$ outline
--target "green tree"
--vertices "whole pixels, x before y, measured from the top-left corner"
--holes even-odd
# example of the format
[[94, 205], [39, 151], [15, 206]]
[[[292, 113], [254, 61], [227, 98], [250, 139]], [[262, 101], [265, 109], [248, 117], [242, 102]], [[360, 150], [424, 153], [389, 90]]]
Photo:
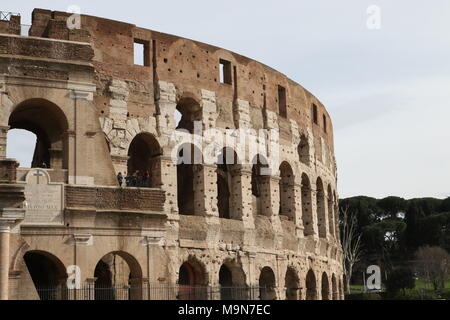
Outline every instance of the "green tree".
[[413, 273], [410, 269], [406, 268], [396, 268], [391, 271], [388, 275], [386, 282], [386, 289], [387, 293], [391, 296], [396, 296], [402, 290], [405, 296], [405, 289], [413, 289], [415, 286], [415, 282]]

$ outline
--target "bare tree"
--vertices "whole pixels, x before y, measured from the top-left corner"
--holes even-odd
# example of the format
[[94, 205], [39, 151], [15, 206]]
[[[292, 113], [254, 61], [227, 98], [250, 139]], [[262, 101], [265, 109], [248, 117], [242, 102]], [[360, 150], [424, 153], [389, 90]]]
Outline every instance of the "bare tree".
[[346, 284], [347, 291], [350, 295], [350, 286], [353, 269], [353, 266], [359, 261], [361, 256], [362, 250], [361, 240], [362, 234], [357, 232], [357, 219], [356, 215], [349, 216], [348, 211], [348, 207], [341, 209], [341, 216], [342, 218], [341, 223], [342, 241], [343, 257], [344, 261], [343, 266]]
[[429, 281], [432, 285], [435, 291], [439, 290], [444, 288], [445, 282], [450, 276], [450, 256], [444, 248], [438, 247], [433, 247], [425, 246], [419, 248], [416, 253], [416, 270], [419, 276]]

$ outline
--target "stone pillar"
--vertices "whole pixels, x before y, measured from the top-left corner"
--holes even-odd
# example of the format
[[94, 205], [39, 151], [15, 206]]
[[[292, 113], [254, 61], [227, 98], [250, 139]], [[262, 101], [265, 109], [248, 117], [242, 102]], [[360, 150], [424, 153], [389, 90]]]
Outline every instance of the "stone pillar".
[[7, 149], [7, 136], [9, 128], [9, 126], [0, 126], [0, 160], [5, 159], [6, 159], [7, 155], [6, 153]]
[[76, 145], [76, 133], [70, 130], [65, 133], [65, 138], [68, 149], [68, 160], [67, 158], [68, 164], [68, 174], [69, 184], [76, 184], [76, 170], [75, 166], [76, 160], [76, 154], [77, 150]]
[[198, 212], [207, 217], [219, 217], [219, 214], [217, 204], [218, 191], [217, 184], [217, 167], [214, 165], [210, 165], [205, 164], [201, 165], [194, 165], [194, 195], [195, 200], [194, 202], [196, 214]]
[[177, 164], [173, 163], [172, 159], [170, 155], [170, 150], [167, 150], [168, 154], [161, 157], [161, 179], [162, 187], [165, 192], [166, 200], [164, 206], [164, 211], [170, 214], [173, 213], [178, 213], [177, 190]]
[[246, 229], [254, 229], [254, 216], [252, 202], [252, 185], [251, 187], [252, 172], [251, 167], [247, 165], [243, 165], [242, 168], [236, 170], [232, 172], [234, 189], [229, 191], [234, 193], [233, 198], [235, 202], [236, 213], [232, 213], [232, 215], [236, 214], [236, 216], [239, 216], [242, 220]]
[[304, 229], [302, 215], [302, 203], [301, 184], [299, 183], [294, 183], [293, 190], [294, 201], [294, 205], [295, 207], [293, 208], [294, 212], [294, 221], [296, 228], [296, 237], [299, 238], [303, 238], [304, 236]]
[[49, 150], [50, 154], [50, 164], [49, 164], [51, 169], [61, 169], [63, 166], [63, 151], [64, 150], [60, 149], [53, 148]]
[[0, 226], [0, 300], [8, 300], [9, 286], [8, 281], [9, 283], [9, 251], [10, 231], [10, 227], [8, 223], [2, 223]]
[[25, 210], [20, 208], [16, 208], [14, 209], [0, 209], [0, 300], [8, 300], [9, 296], [9, 277], [10, 255], [10, 234], [19, 221], [23, 220], [25, 216]]
[[261, 188], [261, 195], [262, 213], [271, 219], [272, 225], [275, 232], [282, 232], [282, 228], [281, 223], [279, 216], [280, 204], [280, 192], [279, 188], [280, 178], [279, 176], [262, 176], [263, 182]]

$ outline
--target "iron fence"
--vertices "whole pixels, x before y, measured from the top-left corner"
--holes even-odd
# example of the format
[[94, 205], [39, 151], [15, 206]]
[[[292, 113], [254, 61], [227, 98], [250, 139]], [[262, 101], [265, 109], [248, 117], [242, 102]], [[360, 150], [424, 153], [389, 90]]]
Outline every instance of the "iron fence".
[[158, 285], [145, 284], [137, 286], [123, 285], [118, 285], [106, 287], [102, 287], [91, 285], [84, 285], [76, 289], [69, 289], [65, 286], [41, 286], [35, 287], [40, 300], [160, 300], [199, 300], [203, 301], [210, 300], [258, 300], [263, 297], [266, 288], [258, 286], [189, 286], [182, 285], [164, 286]]

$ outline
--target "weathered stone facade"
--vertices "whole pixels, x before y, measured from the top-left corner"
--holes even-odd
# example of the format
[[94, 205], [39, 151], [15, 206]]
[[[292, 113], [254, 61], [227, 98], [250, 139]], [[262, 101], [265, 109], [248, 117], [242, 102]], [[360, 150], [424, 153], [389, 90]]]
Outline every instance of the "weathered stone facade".
[[[68, 30], [66, 23], [69, 14], [35, 9], [29, 36], [19, 36], [16, 30], [17, 18], [0, 24], [0, 197], [0, 290], [2, 299], [39, 299], [34, 285], [58, 285], [67, 282], [67, 267], [78, 266], [81, 273], [81, 283], [91, 285], [126, 284], [137, 287], [141, 284], [199, 286], [269, 286], [264, 298], [272, 299], [343, 299], [342, 253], [337, 220], [337, 174], [334, 154], [332, 122], [323, 105], [308, 91], [282, 74], [260, 63], [226, 50], [202, 43], [97, 17], [81, 16], [81, 29]], [[203, 129], [278, 129], [280, 139], [280, 167], [267, 176], [259, 175], [253, 164], [212, 164], [176, 165], [172, 160], [174, 146], [171, 136], [178, 127], [191, 131], [193, 121], [201, 121]], [[6, 158], [7, 134], [9, 129], [24, 129], [34, 132], [38, 139], [32, 168], [45, 162], [49, 168], [23, 169], [13, 160]], [[150, 181], [147, 187], [119, 187], [116, 174], [137, 170], [150, 171]], [[134, 63], [134, 47], [142, 44], [143, 66]], [[57, 200], [47, 193], [63, 188]], [[150, 298], [143, 291], [131, 298]], [[40, 196], [36, 199], [24, 196], [35, 192]], [[38, 275], [42, 268], [48, 276]], [[242, 154], [234, 149], [239, 159]], [[178, 110], [181, 120], [175, 118]]]

